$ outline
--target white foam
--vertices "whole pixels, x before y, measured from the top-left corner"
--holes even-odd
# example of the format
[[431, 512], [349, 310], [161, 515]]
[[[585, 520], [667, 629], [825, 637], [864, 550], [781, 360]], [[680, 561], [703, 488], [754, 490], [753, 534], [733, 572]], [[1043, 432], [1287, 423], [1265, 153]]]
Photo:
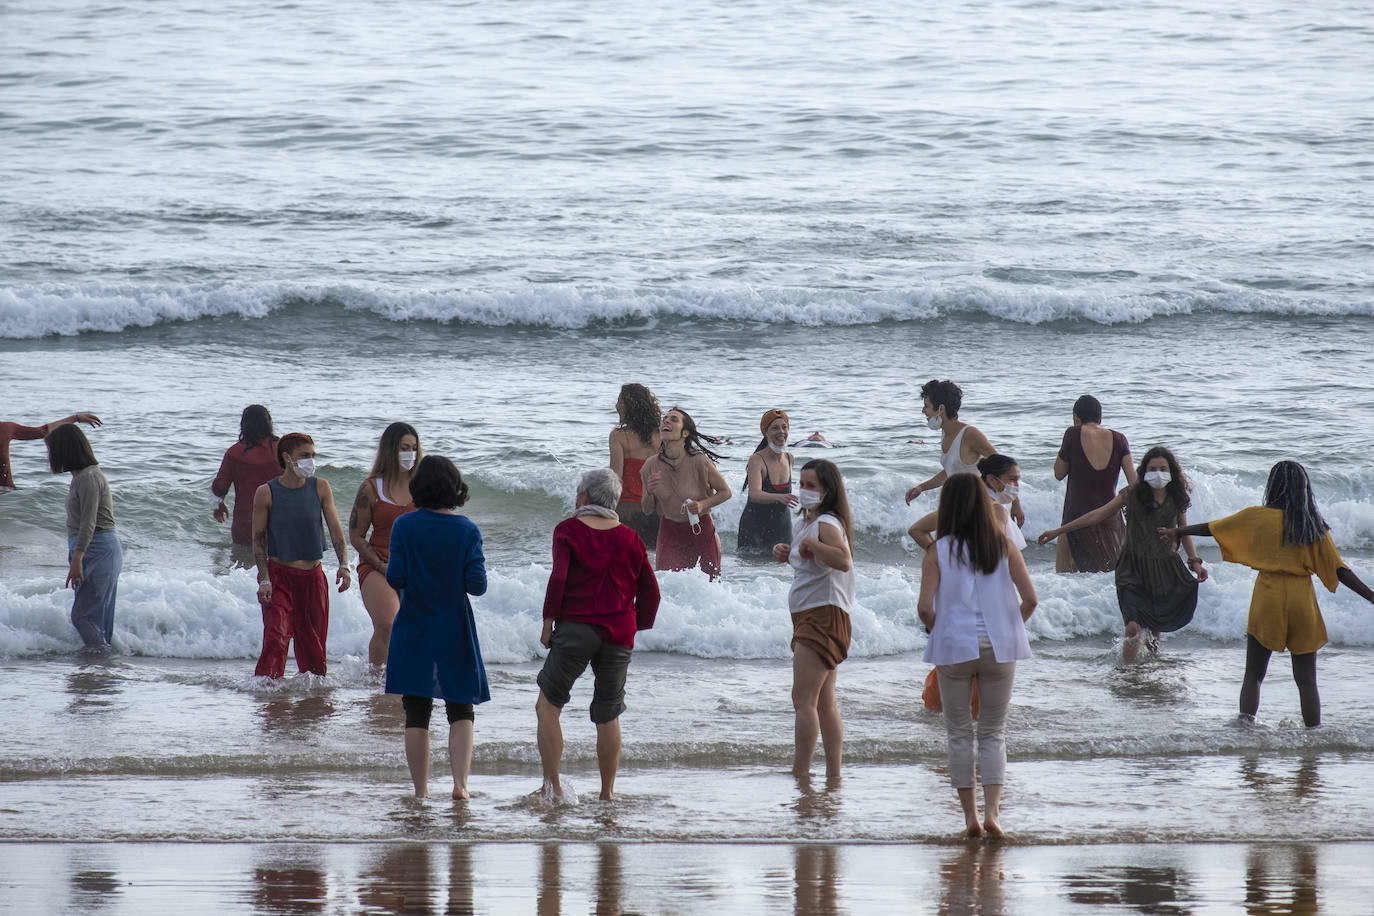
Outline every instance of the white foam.
[[887, 321], [919, 321], [957, 313], [978, 313], [1031, 325], [1062, 320], [1085, 320], [1103, 324], [1136, 323], [1158, 317], [1216, 311], [1248, 314], [1374, 316], [1374, 303], [1328, 300], [1286, 291], [1119, 289], [1091, 286], [1075, 289], [1001, 281], [976, 275], [931, 281], [909, 276], [901, 289], [757, 288], [749, 284], [685, 284], [670, 288], [600, 284], [517, 284], [494, 288], [409, 289], [357, 283], [301, 282], [226, 282], [174, 285], [48, 283], [0, 288], [0, 338], [23, 339], [147, 327], [167, 322], [229, 316], [260, 318], [289, 305], [365, 310], [395, 321], [428, 320], [491, 326], [584, 327], [597, 323], [647, 323], [666, 319], [725, 320], [822, 326], [871, 324]]
[[[133, 571], [121, 577], [114, 646], [119, 652], [156, 657], [254, 660], [260, 650], [261, 620], [252, 573], [240, 570], [223, 576], [181, 571]], [[711, 583], [699, 572], [660, 573], [663, 599], [655, 628], [638, 636], [637, 649], [713, 658], [787, 658], [791, 630], [786, 598], [791, 579], [786, 567], [727, 565], [725, 580]], [[852, 611], [855, 657], [885, 656], [920, 650], [926, 638], [914, 611], [919, 590], [919, 563], [912, 561], [889, 566], [861, 565], [857, 579], [858, 606]], [[549, 569], [534, 563], [523, 568], [490, 570], [488, 593], [473, 600], [484, 658], [491, 663], [521, 663], [540, 657], [541, 607]], [[68, 619], [72, 594], [47, 579], [0, 582], [0, 657], [75, 652], [81, 645]], [[1118, 633], [1122, 628], [1111, 574], [1059, 575], [1039, 570], [1033, 577], [1042, 603], [1027, 627], [1033, 642]], [[1233, 643], [1243, 639], [1254, 575], [1247, 569], [1227, 564], [1212, 564], [1212, 580], [1203, 585], [1191, 632]], [[342, 595], [331, 593], [329, 657], [337, 675], [361, 679], [371, 626], [355, 589]], [[1361, 598], [1342, 588], [1336, 595], [1318, 594], [1332, 642], [1339, 645], [1374, 646], [1374, 616]]]

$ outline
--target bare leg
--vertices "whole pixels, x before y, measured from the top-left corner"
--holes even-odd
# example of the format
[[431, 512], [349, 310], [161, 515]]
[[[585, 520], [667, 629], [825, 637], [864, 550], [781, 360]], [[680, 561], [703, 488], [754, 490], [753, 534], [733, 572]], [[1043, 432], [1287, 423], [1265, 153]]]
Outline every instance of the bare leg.
[[819, 699], [823, 683], [830, 672], [814, 649], [799, 641], [794, 651], [792, 699], [795, 712], [794, 738], [795, 744], [793, 775], [799, 777], [808, 776], [820, 730]]
[[429, 771], [429, 729], [419, 728], [406, 728], [404, 741], [407, 762], [414, 785], [416, 797], [426, 797]]
[[1254, 719], [1258, 710], [1260, 699], [1260, 687], [1265, 676], [1272, 652], [1261, 644], [1252, 636], [1247, 633], [1247, 649], [1246, 668], [1240, 695], [1240, 714]]
[[828, 779], [840, 776], [843, 750], [844, 725], [837, 701], [835, 691], [837, 669], [829, 669], [821, 687], [818, 699], [818, 711], [820, 732], [826, 760], [826, 775]]
[[1317, 685], [1316, 666], [1316, 652], [1301, 654], [1295, 654], [1291, 656], [1293, 676], [1299, 692], [1301, 709], [1305, 725], [1310, 728], [1319, 726], [1321, 719], [1320, 699]]
[[470, 769], [474, 740], [474, 721], [465, 719], [461, 719], [450, 724], [449, 743], [449, 753], [454, 782], [452, 797], [456, 799], [468, 799], [467, 781]]
[[965, 819], [966, 825], [965, 836], [972, 838], [982, 836], [983, 831], [979, 821], [974, 787], [956, 789]]
[[1002, 784], [983, 784], [983, 790], [985, 814], [983, 826], [987, 834], [992, 837], [1000, 837], [1005, 834], [1000, 826], [1000, 799], [1002, 792]]
[[1133, 661], [1137, 658], [1142, 645], [1141, 628], [1137, 622], [1133, 621], [1126, 624], [1125, 636], [1122, 646], [1123, 659], [1128, 662]]
[[1056, 540], [1056, 572], [1063, 573], [1076, 571], [1070, 548], [1067, 541], [1067, 537], [1061, 537]]
[[400, 598], [385, 580], [385, 570], [377, 570], [370, 574], [360, 587], [362, 599], [373, 626], [373, 633], [368, 646], [369, 661], [374, 666], [380, 667], [386, 665], [392, 624], [399, 610]]
[[541, 690], [536, 703], [537, 729], [537, 741], [543, 772], [544, 788], [556, 798], [562, 797], [559, 769], [563, 745], [563, 738], [559, 718], [563, 709], [550, 703]]
[[601, 780], [601, 800], [609, 801], [613, 799], [613, 792], [622, 746], [621, 729], [618, 718], [609, 722], [598, 724], [596, 749]]

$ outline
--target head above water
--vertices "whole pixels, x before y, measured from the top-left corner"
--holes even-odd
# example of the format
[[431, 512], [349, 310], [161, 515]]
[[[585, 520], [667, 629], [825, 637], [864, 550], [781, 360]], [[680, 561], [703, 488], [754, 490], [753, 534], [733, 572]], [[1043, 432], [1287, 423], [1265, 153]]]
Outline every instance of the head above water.
[[621, 426], [635, 434], [643, 444], [650, 445], [662, 421], [662, 412], [659, 404], [652, 392], [644, 385], [636, 383], [622, 384], [616, 406]]
[[74, 423], [67, 423], [52, 429], [44, 439], [48, 449], [49, 466], [52, 473], [76, 472], [98, 464], [88, 439], [79, 427]]
[[803, 489], [818, 489], [822, 494], [821, 501], [815, 508], [815, 515], [830, 514], [840, 521], [852, 552], [853, 546], [853, 533], [852, 516], [842, 476], [836, 464], [826, 459], [812, 459], [802, 466], [799, 479], [799, 486]]
[[1006, 534], [996, 515], [985, 485], [975, 474], [965, 472], [951, 475], [941, 489], [937, 513], [937, 539], [951, 535], [958, 557], [961, 547], [963, 557], [971, 568], [984, 574], [994, 573], [1006, 555], [1007, 543]]
[[923, 412], [928, 417], [934, 416], [943, 408], [944, 416], [951, 419], [957, 418], [962, 403], [962, 389], [951, 380], [938, 380], [932, 379], [923, 385], [920, 390], [923, 401]]
[[288, 459], [294, 459], [299, 457], [298, 453], [303, 446], [309, 446], [312, 451], [315, 445], [312, 438], [307, 433], [293, 432], [284, 436], [278, 441], [276, 450], [278, 463], [282, 469], [286, 469]]
[[577, 505], [593, 505], [613, 510], [617, 508], [622, 490], [621, 478], [611, 468], [598, 468], [584, 473], [579, 480], [577, 487]]
[[1133, 496], [1143, 504], [1150, 505], [1156, 501], [1155, 492], [1145, 478], [1146, 473], [1158, 471], [1168, 472], [1170, 479], [1164, 490], [1167, 499], [1171, 500], [1180, 511], [1187, 509], [1191, 503], [1190, 493], [1191, 487], [1176, 458], [1170, 450], [1162, 446], [1153, 446], [1144, 453], [1137, 467], [1138, 482], [1132, 490]]
[[1101, 405], [1097, 398], [1090, 395], [1083, 395], [1076, 400], [1073, 407], [1073, 416], [1076, 425], [1084, 423], [1101, 423], [1102, 415]]
[[[1013, 458], [1007, 455], [993, 454], [979, 460], [977, 464], [978, 474], [985, 484], [999, 490], [1007, 484], [1019, 484], [1019, 463]], [[1010, 479], [1014, 476], [1015, 480]]]
[[660, 456], [666, 458], [665, 448], [668, 443], [682, 442], [686, 455], [705, 454], [714, 461], [718, 461], [722, 456], [712, 451], [704, 445], [702, 441], [715, 441], [701, 434], [698, 430], [693, 418], [682, 408], [675, 406], [665, 413], [660, 429], [662, 443], [660, 447]]
[[1264, 501], [1267, 507], [1281, 509], [1283, 513], [1283, 543], [1301, 546], [1310, 545], [1322, 539], [1330, 527], [1317, 509], [1309, 477], [1304, 467], [1296, 461], [1281, 460], [1272, 467], [1267, 480]]
[[468, 501], [469, 490], [456, 465], [444, 456], [430, 455], [423, 458], [417, 466], [409, 485], [412, 500], [417, 508], [435, 511], [444, 511], [462, 506]]
[[387, 426], [381, 436], [369, 477], [381, 477], [385, 480], [395, 479], [405, 472], [400, 459], [401, 451], [416, 451], [416, 463], [423, 459], [418, 432], [411, 424], [397, 421]]
[[239, 441], [247, 447], [251, 447], [270, 442], [274, 435], [272, 419], [269, 411], [265, 406], [258, 404], [253, 404], [248, 406], [242, 411], [240, 423]]

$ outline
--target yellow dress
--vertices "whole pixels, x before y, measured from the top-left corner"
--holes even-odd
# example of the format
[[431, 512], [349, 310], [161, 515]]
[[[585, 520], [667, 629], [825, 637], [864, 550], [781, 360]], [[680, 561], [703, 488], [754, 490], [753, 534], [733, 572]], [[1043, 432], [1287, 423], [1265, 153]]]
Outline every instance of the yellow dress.
[[1338, 571], [1345, 566], [1329, 533], [1313, 544], [1302, 546], [1282, 543], [1283, 510], [1267, 507], [1252, 507], [1209, 523], [1211, 533], [1220, 545], [1223, 559], [1248, 566], [1257, 571], [1246, 631], [1267, 649], [1302, 654], [1313, 653], [1327, 642], [1327, 633], [1317, 602], [1311, 576], [1315, 574], [1329, 591], [1336, 592]]

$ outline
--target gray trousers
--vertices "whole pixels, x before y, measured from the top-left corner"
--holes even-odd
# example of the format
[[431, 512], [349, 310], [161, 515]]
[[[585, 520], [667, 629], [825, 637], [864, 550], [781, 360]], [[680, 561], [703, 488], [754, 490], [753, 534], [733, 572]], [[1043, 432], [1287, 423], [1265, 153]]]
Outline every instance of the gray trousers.
[[974, 787], [974, 746], [975, 726], [970, 706], [974, 675], [978, 684], [980, 711], [976, 726], [979, 768], [983, 785], [999, 785], [1004, 782], [1006, 761], [1005, 742], [1005, 725], [1014, 676], [1015, 662], [997, 663], [991, 646], [986, 639], [980, 639], [980, 655], [977, 659], [953, 665], [938, 665], [937, 672], [948, 743], [948, 761], [951, 784], [956, 789]]
[[[83, 557], [83, 581], [76, 589], [70, 619], [88, 649], [108, 649], [112, 638], [118, 579], [122, 568], [122, 549], [115, 530], [100, 530], [95, 532]], [[76, 545], [76, 537], [69, 537], [69, 562]]]

